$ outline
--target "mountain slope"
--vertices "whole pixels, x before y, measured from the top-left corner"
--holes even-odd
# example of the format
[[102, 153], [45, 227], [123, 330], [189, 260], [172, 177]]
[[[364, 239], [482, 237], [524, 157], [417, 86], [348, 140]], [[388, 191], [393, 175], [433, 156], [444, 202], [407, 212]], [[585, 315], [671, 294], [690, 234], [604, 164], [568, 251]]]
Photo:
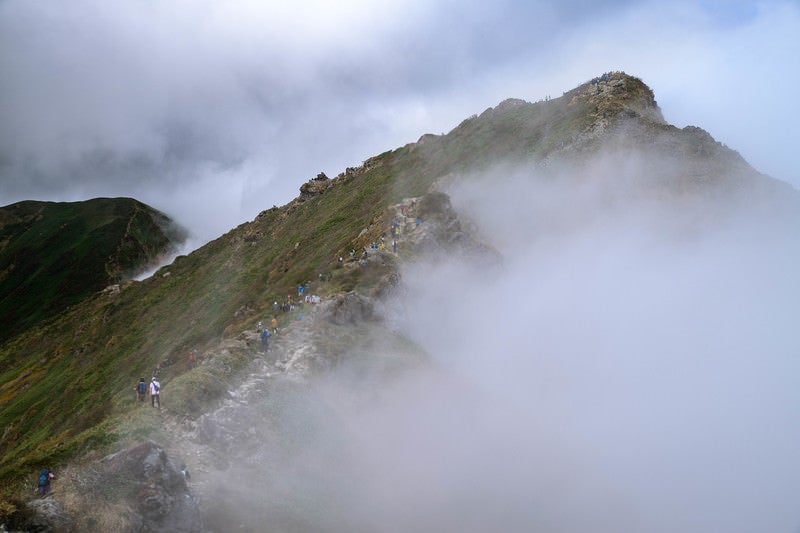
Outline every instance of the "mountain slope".
[[100, 198], [81, 202], [49, 202], [25, 201], [0, 208], [0, 321], [5, 325], [0, 334], [0, 341], [45, 319], [84, 299], [89, 295], [140, 271], [175, 247], [183, 237], [182, 232], [163, 214], [135, 200], [127, 198]]
[[[435, 190], [443, 180], [465, 179], [503, 164], [533, 168], [529, 181], [555, 179], [566, 172], [592, 165], [595, 156], [606, 152], [619, 158], [636, 151], [672, 161], [661, 174], [644, 174], [634, 187], [643, 197], [734, 196], [746, 199], [757, 193], [776, 204], [797, 205], [797, 196], [791, 189], [753, 170], [739, 155], [716, 142], [699, 128], [678, 129], [664, 122], [651, 91], [639, 79], [617, 72], [590, 81], [556, 99], [532, 103], [512, 99], [465, 121], [445, 136], [424, 135], [418, 142], [378, 155], [330, 180], [322, 176], [303, 184], [299, 198], [280, 208], [272, 208], [140, 282], [123, 282], [120, 291], [96, 294], [45, 324], [40, 324], [12, 338], [0, 348], [0, 476], [5, 482], [51, 463], [65, 462], [90, 449], [105, 449], [153, 434], [159, 426], [146, 414], [134, 414], [131, 389], [138, 378], [157, 371], [169, 396], [163, 415], [177, 420], [195, 416], [217, 403], [258, 350], [241, 338], [259, 321], [272, 316], [273, 302], [286, 302], [301, 282], [325, 297], [354, 291], [369, 296], [379, 296], [396, 281], [398, 256], [387, 252], [364, 268], [350, 258], [350, 250], [359, 250], [387, 236], [398, 203], [416, 197], [423, 221], [448, 210]], [[210, 355], [199, 368], [190, 368], [185, 356], [193, 348]], [[297, 313], [279, 315], [280, 328], [290, 327]], [[401, 238], [400, 255], [408, 261], [411, 252]], [[319, 282], [319, 274], [333, 273], [331, 281]], [[340, 267], [338, 257], [348, 258]]]

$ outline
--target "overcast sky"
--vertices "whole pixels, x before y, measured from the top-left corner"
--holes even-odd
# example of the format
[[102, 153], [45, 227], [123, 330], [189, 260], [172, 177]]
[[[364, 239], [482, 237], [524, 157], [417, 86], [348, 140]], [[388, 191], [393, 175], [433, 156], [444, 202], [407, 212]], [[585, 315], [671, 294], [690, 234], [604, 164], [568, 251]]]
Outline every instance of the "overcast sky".
[[653, 90], [667, 120], [679, 126], [698, 125], [740, 153], [759, 170], [800, 187], [800, 168], [794, 124], [800, 117], [796, 88], [800, 85], [800, 4], [795, 1], [738, 2], [542, 1], [501, 0], [494, 2], [422, 0], [395, 2], [301, 0], [293, 3], [257, 1], [160, 0], [0, 0], [0, 206], [24, 199], [79, 200], [100, 196], [132, 196], [163, 210], [194, 231], [200, 242], [214, 238], [267, 208], [292, 200], [303, 182], [324, 170], [331, 177], [371, 156], [418, 139], [424, 133], [446, 133], [465, 118], [512, 96], [531, 101], [561, 93], [607, 70], [624, 70], [643, 79]]

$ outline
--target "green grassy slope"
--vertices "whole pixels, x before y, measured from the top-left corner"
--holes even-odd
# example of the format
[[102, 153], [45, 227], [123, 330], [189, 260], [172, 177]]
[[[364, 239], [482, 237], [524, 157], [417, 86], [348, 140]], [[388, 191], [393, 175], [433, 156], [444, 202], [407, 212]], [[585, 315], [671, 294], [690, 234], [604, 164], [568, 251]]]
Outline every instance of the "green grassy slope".
[[[257, 220], [242, 225], [187, 256], [183, 256], [145, 281], [124, 283], [120, 295], [100, 293], [49, 321], [7, 342], [0, 349], [0, 416], [0, 477], [22, 472], [45, 462], [61, 460], [103, 439], [104, 429], [96, 426], [110, 414], [127, 407], [134, 382], [160, 365], [165, 382], [185, 371], [183, 354], [231, 331], [237, 333], [252, 319], [234, 314], [243, 306], [256, 312], [268, 309], [274, 300], [283, 300], [299, 283], [314, 279], [319, 271], [331, 271], [339, 254], [358, 244], [356, 236], [382, 214], [391, 190], [390, 177], [378, 157], [375, 168], [359, 172], [314, 199], [263, 212]], [[351, 289], [359, 281], [354, 278], [337, 278], [331, 285], [332, 290]]]
[[170, 231], [171, 221], [158, 211], [130, 198], [99, 198], [82, 202], [48, 202], [26, 201], [0, 208], [0, 321], [3, 325], [0, 335], [0, 341], [41, 321], [84, 299], [89, 295], [131, 274], [168, 250], [175, 236]]
[[[424, 136], [419, 142], [379, 155], [335, 178], [322, 193], [262, 212], [255, 220], [243, 224], [187, 256], [182, 256], [145, 281], [123, 283], [121, 293], [99, 293], [45, 323], [14, 337], [0, 347], [0, 480], [7, 481], [46, 465], [66, 461], [86, 449], [111, 443], [112, 427], [131, 417], [134, 382], [158, 368], [166, 391], [172, 382], [188, 381], [185, 354], [194, 346], [200, 349], [252, 327], [255, 320], [268, 316], [273, 301], [282, 301], [301, 283], [316, 279], [319, 272], [337, 271], [326, 291], [368, 290], [390, 273], [392, 266], [335, 271], [338, 257], [377, 239], [388, 223], [386, 207], [407, 197], [424, 195], [437, 177], [482, 170], [499, 161], [535, 162], [560, 155], [565, 158], [598, 149], [604, 136], [626, 138], [643, 149], [660, 145], [648, 137], [673, 138], [678, 145], [697, 146], [692, 133], [662, 123], [651, 93], [639, 80], [617, 73], [611, 80], [625, 82], [601, 96], [591, 82], [555, 99], [531, 104], [512, 100], [463, 122], [446, 136]], [[633, 137], [620, 124], [633, 120], [640, 128]], [[231, 357], [228, 370], [233, 373], [247, 361]], [[173, 396], [171, 409], [192, 404]], [[701, 159], [719, 156], [699, 150], [693, 157]], [[739, 161], [732, 151], [722, 150], [726, 157]], [[178, 416], [192, 413], [170, 412]], [[753, 180], [759, 176], [750, 169]]]

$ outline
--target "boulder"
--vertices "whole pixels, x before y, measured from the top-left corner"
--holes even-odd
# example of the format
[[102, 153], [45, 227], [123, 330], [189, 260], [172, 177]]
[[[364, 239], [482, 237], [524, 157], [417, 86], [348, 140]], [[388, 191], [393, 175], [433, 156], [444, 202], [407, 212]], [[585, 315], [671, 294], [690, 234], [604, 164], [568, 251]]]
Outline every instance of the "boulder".
[[374, 310], [373, 303], [366, 297], [354, 292], [350, 292], [343, 295], [338, 295], [327, 307], [325, 311], [325, 318], [334, 324], [341, 325], [355, 324], [365, 321], [370, 320], [374, 318]]
[[29, 532], [68, 532], [73, 530], [74, 519], [65, 512], [59, 501], [51, 497], [33, 500], [27, 503], [27, 519], [22, 526], [24, 531]]
[[[129, 532], [140, 531], [204, 532], [198, 503], [189, 490], [183, 473], [171, 462], [163, 448], [153, 441], [149, 440], [108, 456], [84, 469], [76, 477], [75, 493], [77, 500], [68, 507], [75, 517], [75, 529], [80, 530], [108, 523], [109, 517], [104, 514], [110, 509], [121, 510], [114, 518], [114, 530]], [[40, 513], [36, 516], [58, 518], [56, 512]]]

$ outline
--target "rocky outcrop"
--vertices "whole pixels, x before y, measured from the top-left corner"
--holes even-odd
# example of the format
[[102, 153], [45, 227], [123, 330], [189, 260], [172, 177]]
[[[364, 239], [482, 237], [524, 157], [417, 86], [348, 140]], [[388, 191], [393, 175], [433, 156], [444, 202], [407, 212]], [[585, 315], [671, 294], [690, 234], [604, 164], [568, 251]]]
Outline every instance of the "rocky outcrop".
[[74, 521], [72, 517], [65, 512], [60, 502], [48, 496], [47, 498], [34, 500], [27, 503], [23, 512], [19, 513], [17, 519], [10, 524], [11, 529], [6, 529], [4, 525], [0, 525], [0, 531], [49, 532], [55, 532], [57, 533], [74, 531]]
[[415, 200], [415, 216], [419, 216], [420, 223], [418, 226], [414, 217], [398, 216], [402, 226], [401, 249], [410, 252], [414, 255], [431, 258], [457, 255], [474, 265], [484, 269], [492, 269], [500, 265], [501, 259], [497, 252], [476, 239], [474, 233], [462, 220], [452, 206], [448, 194], [438, 191], [433, 191]]
[[321, 194], [332, 185], [332, 181], [323, 173], [319, 173], [316, 177], [303, 184], [300, 188], [300, 195], [299, 200], [304, 201]]
[[171, 462], [162, 448], [152, 441], [148, 441], [139, 445], [119, 453], [104, 458], [108, 476], [129, 480], [136, 485], [136, 500], [144, 522], [149, 524], [152, 530], [156, 526], [168, 527], [174, 531], [195, 531], [199, 528], [186, 528], [180, 524], [191, 522], [193, 507], [184, 476]]
[[104, 458], [76, 476], [75, 486], [78, 501], [72, 505], [77, 509], [74, 513], [80, 529], [96, 524], [109, 523], [109, 518], [100, 515], [110, 509], [125, 510], [116, 517], [115, 530], [132, 532], [204, 532], [200, 516], [198, 503], [188, 489], [184, 475], [171, 461], [163, 448], [153, 441], [149, 440]]
[[663, 125], [665, 122], [652, 90], [643, 82], [639, 79], [621, 72], [609, 72], [593, 79], [589, 82], [567, 93], [571, 98], [571, 102], [582, 100], [594, 106], [595, 116], [599, 119], [609, 119], [621, 113], [631, 116], [638, 116]]
[[328, 305], [325, 312], [325, 318], [334, 324], [341, 325], [355, 324], [361, 322], [370, 320], [374, 318], [374, 310], [372, 302], [366, 297], [354, 292], [349, 293], [336, 296], [335, 300]]
[[149, 440], [84, 466], [70, 469], [56, 477], [57, 484], [53, 493], [43, 498], [38, 498], [18, 506], [18, 511], [12, 514], [6, 524], [0, 525], [0, 531], [39, 532], [112, 531], [131, 533], [136, 532], [202, 532], [207, 530], [203, 527], [197, 499], [189, 492], [184, 473], [173, 465], [163, 448]]

